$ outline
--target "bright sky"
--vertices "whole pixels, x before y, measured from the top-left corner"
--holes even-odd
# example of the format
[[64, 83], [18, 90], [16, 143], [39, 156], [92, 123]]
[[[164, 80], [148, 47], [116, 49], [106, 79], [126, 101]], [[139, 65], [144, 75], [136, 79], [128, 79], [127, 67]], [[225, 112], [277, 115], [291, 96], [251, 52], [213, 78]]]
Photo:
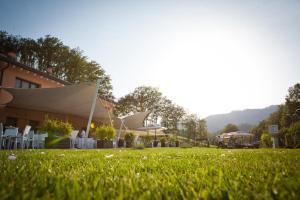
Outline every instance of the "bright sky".
[[18, 34], [25, 37], [37, 38], [48, 34], [58, 37], [66, 44], [72, 47], [80, 47], [88, 57], [99, 62], [111, 77], [115, 96], [119, 98], [141, 85], [148, 85], [158, 87], [168, 97], [191, 112], [196, 113], [201, 117], [214, 114], [249, 108], [260, 108], [275, 104], [282, 103], [289, 87], [300, 81], [300, 1], [294, 0], [274, 0], [228, 1], [224, 0], [190, 1], [185, 0], [179, 1], [91, 1], [59, 0], [39, 1], [27, 1], [1, 0], [0, 29], [13, 34]]

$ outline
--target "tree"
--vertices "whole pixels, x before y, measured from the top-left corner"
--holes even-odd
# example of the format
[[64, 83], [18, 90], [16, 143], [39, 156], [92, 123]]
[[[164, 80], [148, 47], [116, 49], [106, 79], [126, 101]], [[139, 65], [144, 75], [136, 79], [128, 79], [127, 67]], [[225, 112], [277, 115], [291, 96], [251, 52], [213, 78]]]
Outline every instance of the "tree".
[[165, 100], [164, 103], [162, 103], [158, 109], [158, 115], [161, 116], [161, 122], [164, 127], [168, 128], [169, 131], [177, 132], [177, 125], [181, 118], [185, 115], [185, 111], [182, 107], [172, 103], [170, 100]]
[[269, 115], [266, 119], [262, 121], [256, 126], [252, 128], [251, 133], [255, 134], [257, 138], [261, 138], [263, 133], [267, 133], [269, 125], [273, 124], [277, 124], [279, 127], [279, 134], [278, 134], [280, 145], [291, 146], [297, 146], [296, 141], [297, 134], [299, 134], [296, 127], [299, 122], [300, 118], [300, 84], [298, 83], [288, 89], [288, 93], [285, 99], [285, 103], [279, 106], [277, 111]]
[[24, 64], [28, 66], [33, 68], [37, 68], [37, 50], [38, 46], [35, 40], [28, 38], [21, 38], [20, 41], [19, 57], [19, 61]]
[[224, 128], [222, 132], [225, 133], [234, 132], [239, 130], [237, 126], [234, 124], [227, 124]]
[[286, 104], [290, 113], [292, 113], [296, 112], [297, 109], [300, 109], [300, 83], [298, 83], [288, 89], [288, 94], [285, 99], [286, 100]]
[[158, 119], [161, 118], [161, 124], [169, 130], [166, 131], [177, 131], [177, 123], [182, 117], [185, 113], [184, 109], [182, 107], [175, 104], [170, 100], [163, 96], [161, 92], [157, 88], [146, 86], [137, 87], [133, 92], [126, 95], [120, 98], [116, 106], [115, 114], [119, 116], [122, 115], [126, 115], [131, 113], [140, 112], [151, 111], [150, 116], [149, 114], [148, 119], [152, 120], [153, 122], [157, 123]]
[[0, 51], [3, 52], [17, 52], [19, 49], [20, 44], [19, 43], [19, 37], [11, 35], [8, 35], [8, 33], [4, 31], [0, 31]]
[[38, 68], [42, 71], [47, 71], [47, 68], [52, 67], [54, 71], [54, 75], [61, 68], [60, 64], [59, 59], [60, 61], [61, 52], [65, 47], [62, 42], [58, 38], [54, 37], [49, 36], [51, 35], [47, 35], [43, 38], [39, 38], [37, 41], [37, 52]]
[[[291, 141], [293, 147], [297, 147], [297, 135], [299, 135], [300, 133], [300, 121], [295, 123], [294, 123], [289, 127], [288, 131], [288, 135], [290, 135], [292, 139], [292, 143]], [[298, 147], [300, 146], [298, 143]]]
[[206, 120], [204, 119], [199, 119], [197, 122], [197, 131], [196, 131], [199, 138], [199, 139], [204, 140], [204, 139], [208, 139], [208, 133], [207, 129]]
[[239, 124], [238, 127], [238, 128], [240, 131], [249, 132], [253, 126], [253, 125], [246, 123], [241, 123], [243, 124]]
[[[116, 106], [115, 113], [117, 115], [125, 115], [136, 112], [141, 112], [158, 110], [159, 109], [162, 98], [162, 94], [157, 88], [146, 86], [143, 86], [136, 88], [132, 93], [128, 94], [123, 97], [120, 98]], [[153, 116], [153, 119], [157, 118], [157, 116]]]
[[271, 147], [272, 143], [270, 135], [267, 133], [263, 133], [261, 136], [261, 146], [266, 147]]
[[184, 118], [184, 125], [186, 129], [187, 135], [186, 135], [188, 139], [193, 139], [195, 143], [198, 140], [203, 141], [201, 140], [206, 140], [207, 142], [207, 146], [209, 146], [208, 138], [208, 134], [206, 122], [204, 119], [200, 119], [196, 114], [192, 114], [188, 115], [185, 115]]
[[184, 122], [184, 126], [185, 126], [187, 131], [187, 135], [188, 139], [194, 139], [195, 141], [196, 137], [197, 125], [197, 121], [199, 120], [196, 114], [191, 114], [189, 115], [185, 115]]
[[282, 120], [286, 122], [286, 124], [284, 125], [289, 126], [293, 124], [291, 123], [294, 123], [300, 120], [300, 83], [298, 83], [288, 89], [288, 94], [285, 99], [286, 100], [285, 105], [286, 107], [285, 112], [283, 117], [284, 119]]
[[250, 132], [255, 135], [257, 139], [260, 138], [264, 131], [265, 132], [267, 131], [267, 127], [266, 122], [267, 124], [266, 120], [262, 120], [258, 125], [252, 128]]

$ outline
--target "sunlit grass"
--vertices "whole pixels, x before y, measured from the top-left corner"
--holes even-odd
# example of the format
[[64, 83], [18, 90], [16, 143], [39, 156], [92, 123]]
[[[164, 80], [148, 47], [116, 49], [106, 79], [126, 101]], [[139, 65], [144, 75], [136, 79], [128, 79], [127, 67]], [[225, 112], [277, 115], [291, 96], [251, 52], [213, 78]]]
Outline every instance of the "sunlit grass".
[[[265, 149], [251, 150], [253, 149], [237, 150], [194, 148], [160, 148], [154, 149], [134, 150], [130, 149], [102, 150], [48, 150], [0, 151], [1, 162], [0, 169], [0, 199], [31, 199], [42, 198], [65, 199], [98, 199], [125, 198], [130, 199], [134, 198], [155, 199], [195, 199], [199, 198], [212, 199], [228, 198], [233, 199], [261, 199], [265, 198], [294, 199], [300, 199], [300, 150], [277, 149], [279, 150]], [[16, 155], [17, 160], [9, 160], [8, 156], [12, 153]]]

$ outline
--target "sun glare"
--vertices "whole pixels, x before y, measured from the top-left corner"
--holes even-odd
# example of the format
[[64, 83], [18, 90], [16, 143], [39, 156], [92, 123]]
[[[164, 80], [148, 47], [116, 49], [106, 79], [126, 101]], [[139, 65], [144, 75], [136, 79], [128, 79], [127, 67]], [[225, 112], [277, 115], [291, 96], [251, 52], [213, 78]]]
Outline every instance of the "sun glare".
[[[247, 87], [256, 83], [259, 87], [259, 81], [253, 80], [263, 80], [260, 74], [264, 75], [268, 66], [268, 64], [264, 58], [268, 52], [261, 42], [261, 38], [253, 31], [237, 24], [235, 25], [213, 24], [205, 24], [183, 30], [179, 30], [168, 38], [168, 43], [161, 51], [162, 55], [157, 68], [158, 76], [156, 76], [157, 82], [164, 83], [158, 86], [169, 96], [173, 97], [179, 104], [185, 102], [188, 97], [194, 106], [188, 109], [195, 110], [204, 115], [217, 112], [228, 112], [234, 107], [238, 108], [243, 106], [247, 107], [247, 103], [243, 101], [237, 102], [235, 99], [248, 96]], [[205, 105], [215, 104], [215, 111], [211, 106], [208, 110], [204, 107], [199, 110], [198, 104]], [[173, 74], [166, 80], [164, 75], [169, 73]], [[220, 104], [220, 96], [223, 100]], [[258, 75], [257, 70], [261, 71]], [[259, 93], [259, 90], [254, 92]]]

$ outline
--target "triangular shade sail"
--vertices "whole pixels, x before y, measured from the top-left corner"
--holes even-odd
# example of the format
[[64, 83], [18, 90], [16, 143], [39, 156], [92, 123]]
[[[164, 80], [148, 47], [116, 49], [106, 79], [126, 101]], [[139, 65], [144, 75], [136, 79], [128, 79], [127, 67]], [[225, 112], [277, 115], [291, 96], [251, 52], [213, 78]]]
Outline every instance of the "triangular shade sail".
[[133, 130], [137, 130], [139, 128], [144, 126], [144, 121], [150, 113], [150, 111], [145, 111], [147, 112], [139, 112], [132, 114], [134, 115], [127, 116], [121, 119], [119, 118], [115, 118], [114, 121], [114, 123], [116, 127], [120, 127], [121, 123], [121, 120], [122, 120], [127, 129]]
[[[88, 118], [91, 110], [91, 107], [96, 88], [95, 84], [83, 83], [85, 84], [71, 85], [55, 88], [44, 88], [30, 89], [8, 88], [2, 88], [12, 94], [13, 98], [7, 105], [14, 107], [54, 113], [75, 115], [78, 116]], [[97, 99], [95, 111], [93, 117], [95, 119], [109, 119], [109, 115], [107, 110], [102, 103], [100, 99]]]

